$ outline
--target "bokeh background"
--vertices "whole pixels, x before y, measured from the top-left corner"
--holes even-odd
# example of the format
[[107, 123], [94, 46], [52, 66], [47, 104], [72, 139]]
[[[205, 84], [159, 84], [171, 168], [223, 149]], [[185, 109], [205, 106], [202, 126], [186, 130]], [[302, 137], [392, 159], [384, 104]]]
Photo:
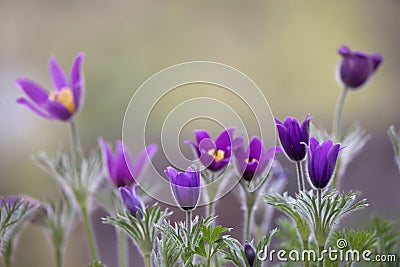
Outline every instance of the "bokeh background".
[[[75, 55], [82, 50], [86, 53], [84, 69], [86, 83], [85, 104], [77, 119], [85, 150], [96, 147], [98, 135], [109, 141], [121, 139], [123, 115], [133, 93], [148, 77], [169, 66], [187, 61], [206, 60], [224, 63], [240, 70], [256, 82], [269, 102], [274, 115], [279, 118], [290, 116], [302, 118], [308, 113], [312, 115], [317, 126], [330, 129], [333, 110], [340, 90], [335, 77], [336, 67], [340, 59], [335, 50], [342, 44], [369, 52], [381, 52], [385, 62], [363, 90], [348, 93], [343, 114], [343, 129], [358, 120], [372, 137], [363, 151], [349, 167], [343, 186], [361, 191], [371, 205], [368, 210], [357, 214], [357, 220], [347, 223], [361, 225], [373, 214], [398, 221], [400, 206], [400, 176], [393, 160], [393, 153], [386, 131], [390, 124], [400, 126], [399, 106], [400, 92], [400, 0], [316, 1], [162, 1], [73, 0], [67, 1], [43, 0], [0, 0], [0, 195], [23, 193], [36, 198], [55, 197], [55, 183], [32, 162], [31, 157], [41, 151], [54, 153], [61, 147], [69, 147], [69, 133], [67, 125], [42, 119], [23, 107], [16, 104], [15, 99], [22, 94], [13, 81], [18, 77], [29, 77], [50, 89], [51, 84], [47, 68], [47, 59], [53, 54], [64, 68], [68, 68]], [[17, 251], [16, 267], [55, 266], [48, 240], [37, 226], [29, 226], [22, 234]], [[78, 218], [68, 240], [65, 266], [84, 266], [88, 260], [81, 226]], [[241, 221], [238, 192], [234, 191], [219, 202], [217, 209], [221, 222], [228, 226], [237, 228], [232, 235], [240, 237]], [[102, 261], [110, 266], [115, 266], [115, 242], [112, 227], [99, 224], [103, 211], [94, 212], [98, 245], [101, 249]], [[283, 157], [279, 157], [292, 174], [287, 187], [289, 191], [296, 187], [293, 168]], [[142, 259], [135, 254], [135, 248], [131, 246], [131, 266], [142, 266]], [[181, 140], [191, 139], [190, 131], [186, 131]]]

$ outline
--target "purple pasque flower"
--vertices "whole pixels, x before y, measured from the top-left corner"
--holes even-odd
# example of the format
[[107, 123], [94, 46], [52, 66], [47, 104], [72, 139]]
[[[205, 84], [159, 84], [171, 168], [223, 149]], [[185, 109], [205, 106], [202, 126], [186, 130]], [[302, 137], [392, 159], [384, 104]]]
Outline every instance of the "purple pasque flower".
[[310, 121], [312, 118], [307, 115], [307, 116], [300, 126], [296, 118], [290, 117], [285, 118], [284, 123], [275, 118], [277, 128], [280, 141], [282, 146], [285, 153], [289, 159], [296, 162], [301, 161], [306, 157], [306, 147], [309, 143], [309, 137]]
[[256, 251], [252, 244], [250, 242], [246, 241], [244, 247], [244, 251], [246, 258], [247, 261], [250, 267], [252, 267], [254, 265], [254, 261], [256, 256]]
[[338, 156], [340, 149], [340, 144], [334, 144], [332, 140], [327, 140], [320, 144], [316, 138], [312, 137], [310, 139], [310, 144], [308, 150], [307, 163], [308, 172], [311, 183], [314, 187], [318, 189], [322, 189], [326, 187], [329, 183], [334, 172]]
[[141, 151], [137, 158], [133, 162], [131, 155], [128, 150], [123, 144], [122, 141], [117, 141], [116, 146], [116, 150], [114, 154], [109, 144], [108, 144], [101, 138], [99, 138], [99, 142], [103, 155], [104, 161], [107, 162], [107, 168], [109, 176], [113, 184], [117, 187], [126, 186], [130, 186], [135, 183], [135, 179], [138, 179], [144, 171], [148, 164], [147, 156], [151, 160], [157, 152], [157, 144], [151, 144]]
[[174, 196], [177, 203], [182, 209], [186, 211], [193, 210], [196, 206], [198, 202], [200, 193], [200, 170], [194, 170], [189, 166], [185, 172], [179, 172], [175, 169], [169, 166], [165, 171], [166, 176], [169, 178], [172, 191]]
[[338, 50], [338, 53], [342, 56], [342, 60], [339, 66], [339, 75], [340, 79], [345, 86], [349, 88], [356, 89], [360, 87], [366, 83], [371, 75], [375, 72], [383, 60], [382, 54], [377, 53], [371, 54], [371, 55], [361, 51], [351, 51], [349, 47], [345, 46], [341, 46]]
[[50, 119], [64, 121], [68, 121], [78, 112], [83, 101], [83, 78], [81, 72], [81, 67], [84, 57], [84, 53], [79, 53], [72, 64], [69, 80], [65, 73], [57, 63], [53, 57], [49, 59], [49, 68], [55, 90], [51, 92], [46, 91], [42, 86], [26, 78], [21, 78], [16, 80], [16, 84], [25, 92], [29, 99], [29, 100], [23, 97], [16, 98], [18, 103], [25, 105], [37, 114], [47, 119]]
[[270, 160], [274, 158], [275, 152], [281, 152], [281, 149], [275, 147], [265, 150], [261, 141], [257, 136], [253, 136], [251, 140], [247, 149], [244, 148], [243, 145], [237, 146], [234, 151], [236, 161], [236, 165], [239, 172], [246, 181], [251, 181], [255, 177], [260, 176], [264, 171], [268, 164]]
[[136, 214], [141, 211], [140, 210], [144, 208], [144, 204], [140, 198], [137, 194], [137, 189], [138, 185], [136, 183], [132, 188], [128, 186], [124, 186], [119, 188], [120, 193], [122, 198], [122, 201], [125, 207], [129, 212], [132, 216], [136, 216]]
[[206, 130], [195, 130], [194, 133], [196, 137], [197, 144], [189, 140], [184, 142], [186, 144], [190, 144], [194, 148], [195, 152], [204, 166], [210, 170], [215, 171], [221, 170], [226, 167], [230, 160], [232, 152], [232, 148], [242, 143], [242, 138], [237, 138], [233, 139], [234, 132], [235, 128], [230, 128], [221, 132], [219, 136], [215, 139], [215, 143]]

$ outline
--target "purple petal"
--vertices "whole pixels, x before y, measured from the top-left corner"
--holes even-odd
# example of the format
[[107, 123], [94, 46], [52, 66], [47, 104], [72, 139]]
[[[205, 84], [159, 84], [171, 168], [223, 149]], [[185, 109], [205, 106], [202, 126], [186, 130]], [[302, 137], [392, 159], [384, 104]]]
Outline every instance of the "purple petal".
[[198, 158], [200, 155], [199, 147], [193, 142], [189, 140], [185, 140], [187, 141], [184, 141], [184, 145], [185, 144], [191, 145], [193, 152], [193, 153], [196, 157], [196, 154]]
[[177, 178], [178, 173], [175, 169], [171, 167], [166, 167], [168, 168], [164, 171], [167, 177], [170, 179], [171, 183], [175, 184], [176, 176]]
[[121, 141], [117, 141], [117, 149], [114, 156], [114, 164], [111, 177], [117, 182], [117, 186], [128, 185], [130, 185], [134, 183], [134, 178], [131, 173], [128, 167], [129, 162], [131, 162], [130, 154], [126, 151], [124, 151], [124, 147]]
[[16, 83], [27, 95], [36, 105], [40, 106], [44, 104], [48, 99], [49, 95], [47, 91], [44, 88], [30, 80], [22, 78], [17, 80]]
[[21, 97], [17, 99], [17, 103], [22, 104], [28, 107], [29, 108], [38, 115], [44, 118], [49, 119], [54, 119], [54, 117], [53, 115], [48, 113], [47, 110], [42, 110], [40, 109], [36, 106], [30, 102], [28, 101], [24, 98]]
[[151, 144], [144, 149], [140, 152], [140, 153], [136, 158], [133, 164], [131, 169], [133, 177], [136, 179], [138, 179], [146, 169], [147, 168], [149, 164], [149, 160], [151, 161], [156, 153], [158, 149], [156, 144]]
[[203, 130], [196, 130], [192, 132], [194, 133], [196, 137], [197, 142], [198, 146], [202, 140], [206, 138], [209, 139], [210, 139], [210, 137], [207, 131]]
[[302, 141], [308, 145], [309, 141], [309, 134], [310, 122], [312, 119], [308, 114], [306, 118], [303, 122], [301, 126], [302, 140]]
[[44, 103], [42, 107], [46, 110], [55, 118], [65, 121], [71, 118], [71, 114], [72, 115], [68, 109], [61, 103], [57, 101], [48, 100], [46, 103]]
[[349, 47], [344, 45], [342, 46], [338, 49], [338, 53], [343, 56], [347, 56], [351, 54], [351, 51]]
[[263, 146], [261, 141], [258, 137], [254, 136], [251, 141], [249, 145], [249, 158], [259, 160], [261, 157], [263, 150]]
[[84, 53], [79, 53], [72, 64], [70, 76], [71, 82], [71, 88], [73, 92], [74, 96], [75, 105], [78, 109], [80, 106], [82, 97], [82, 93], [83, 81], [81, 75], [81, 68], [82, 62], [85, 56]]
[[66, 76], [64, 72], [61, 68], [57, 63], [53, 57], [51, 57], [49, 61], [49, 70], [52, 78], [53, 84], [56, 90], [56, 91], [60, 91], [62, 88], [67, 87], [68, 87], [68, 82]]
[[111, 149], [111, 147], [102, 139], [104, 138], [99, 137], [98, 140], [100, 147], [102, 151], [103, 157], [107, 163], [107, 169], [110, 176], [110, 177], [112, 176], [113, 162], [113, 155]]
[[225, 130], [217, 137], [217, 138], [215, 142], [217, 149], [224, 149], [232, 146], [233, 135], [235, 128], [230, 128]]

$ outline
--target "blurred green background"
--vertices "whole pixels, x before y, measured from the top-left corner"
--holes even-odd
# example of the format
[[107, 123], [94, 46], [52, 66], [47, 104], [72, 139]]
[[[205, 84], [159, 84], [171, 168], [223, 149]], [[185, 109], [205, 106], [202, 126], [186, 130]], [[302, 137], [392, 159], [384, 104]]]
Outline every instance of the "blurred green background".
[[[82, 50], [86, 53], [84, 69], [86, 83], [85, 104], [77, 119], [84, 147], [88, 150], [96, 145], [98, 135], [109, 141], [120, 139], [124, 112], [135, 89], [151, 75], [171, 65], [194, 60], [209, 60], [227, 64], [245, 73], [262, 89], [275, 116], [282, 119], [287, 116], [303, 117], [309, 112], [318, 126], [330, 129], [332, 114], [340, 89], [336, 81], [335, 72], [339, 59], [336, 50], [342, 44], [368, 52], [380, 52], [384, 57], [384, 63], [365, 88], [348, 94], [343, 114], [345, 129], [354, 121], [359, 121], [372, 137], [363, 152], [350, 167], [343, 183], [345, 188], [360, 190], [371, 205], [366, 212], [358, 214], [362, 220], [374, 213], [399, 221], [400, 197], [398, 193], [400, 178], [393, 160], [393, 154], [386, 132], [389, 125], [400, 126], [399, 106], [400, 92], [400, 0], [320, 1], [162, 1], [73, 0], [69, 1], [41, 0], [0, 0], [0, 166], [1, 170], [0, 195], [24, 193], [40, 199], [51, 194], [55, 187], [51, 178], [34, 165], [30, 157], [42, 150], [53, 154], [59, 147], [69, 147], [69, 133], [67, 125], [42, 119], [23, 107], [16, 104], [15, 99], [22, 94], [13, 81], [19, 77], [29, 77], [50, 89], [51, 84], [47, 68], [47, 59], [53, 54], [62, 66], [68, 69], [75, 55]], [[23, 232], [17, 252], [16, 267], [41, 266], [55, 266], [49, 243], [37, 227], [31, 226]], [[81, 238], [83, 231], [77, 222], [67, 244], [66, 266], [82, 266], [87, 262], [85, 245]], [[110, 266], [115, 266], [114, 257], [115, 245], [110, 227], [99, 225], [96, 229], [103, 260]], [[237, 197], [229, 196], [222, 200], [218, 210], [227, 205], [239, 205]], [[142, 259], [132, 256], [132, 266], [141, 266]], [[229, 220], [230, 213], [220, 213], [221, 220]], [[228, 226], [242, 227], [239, 216], [234, 223]], [[295, 188], [295, 179], [289, 182], [288, 188]]]

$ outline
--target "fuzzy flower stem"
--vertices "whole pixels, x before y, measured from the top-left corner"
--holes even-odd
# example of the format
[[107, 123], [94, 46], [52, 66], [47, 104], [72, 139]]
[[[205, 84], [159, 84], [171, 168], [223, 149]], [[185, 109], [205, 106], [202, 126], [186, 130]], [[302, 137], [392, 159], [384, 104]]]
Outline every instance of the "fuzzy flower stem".
[[[303, 251], [308, 251], [309, 249], [308, 239], [304, 239], [303, 241], [302, 239], [303, 245]], [[308, 258], [306, 257], [304, 257], [304, 267], [308, 267], [310, 266], [309, 263]]]
[[120, 267], [124, 267], [128, 266], [126, 251], [127, 247], [126, 246], [126, 236], [124, 232], [122, 230], [116, 229], [116, 231], [118, 235], [119, 244], [118, 248], [119, 252], [119, 265]]
[[323, 191], [319, 188], [317, 188], [317, 201], [319, 216], [321, 216], [321, 212], [322, 212], [321, 208], [322, 200], [321, 194], [322, 192], [320, 191]]
[[336, 105], [335, 112], [334, 114], [332, 128], [333, 136], [336, 142], [340, 141], [341, 137], [341, 130], [340, 128], [341, 116], [345, 100], [348, 89], [347, 87], [343, 87], [343, 88], [340, 95]]
[[145, 256], [145, 263], [146, 265], [144, 266], [149, 267], [151, 267], [150, 254], [146, 253], [148, 254], [143, 255]]
[[304, 191], [304, 181], [303, 176], [302, 165], [301, 161], [296, 161], [296, 165], [298, 180], [298, 184], [299, 192]]
[[85, 230], [87, 237], [88, 244], [90, 251], [92, 259], [93, 260], [97, 260], [97, 255], [94, 238], [91, 225], [89, 216], [86, 203], [81, 203], [80, 208], [81, 206], [81, 212]]
[[76, 155], [77, 161], [81, 158], [82, 154], [82, 149], [78, 129], [74, 120], [73, 119], [70, 123], [71, 134], [73, 145], [74, 150]]
[[245, 231], [244, 240], [251, 240], [250, 235], [250, 230], [252, 213], [256, 197], [256, 193], [254, 192], [252, 193], [245, 191], [246, 197], [246, 218]]
[[191, 229], [192, 225], [191, 227], [192, 219], [192, 210], [187, 210], [186, 213], [186, 221], [187, 233], [186, 240], [187, 238], [186, 242], [187, 240], [187, 245], [189, 248], [190, 243], [189, 236], [190, 238]]

